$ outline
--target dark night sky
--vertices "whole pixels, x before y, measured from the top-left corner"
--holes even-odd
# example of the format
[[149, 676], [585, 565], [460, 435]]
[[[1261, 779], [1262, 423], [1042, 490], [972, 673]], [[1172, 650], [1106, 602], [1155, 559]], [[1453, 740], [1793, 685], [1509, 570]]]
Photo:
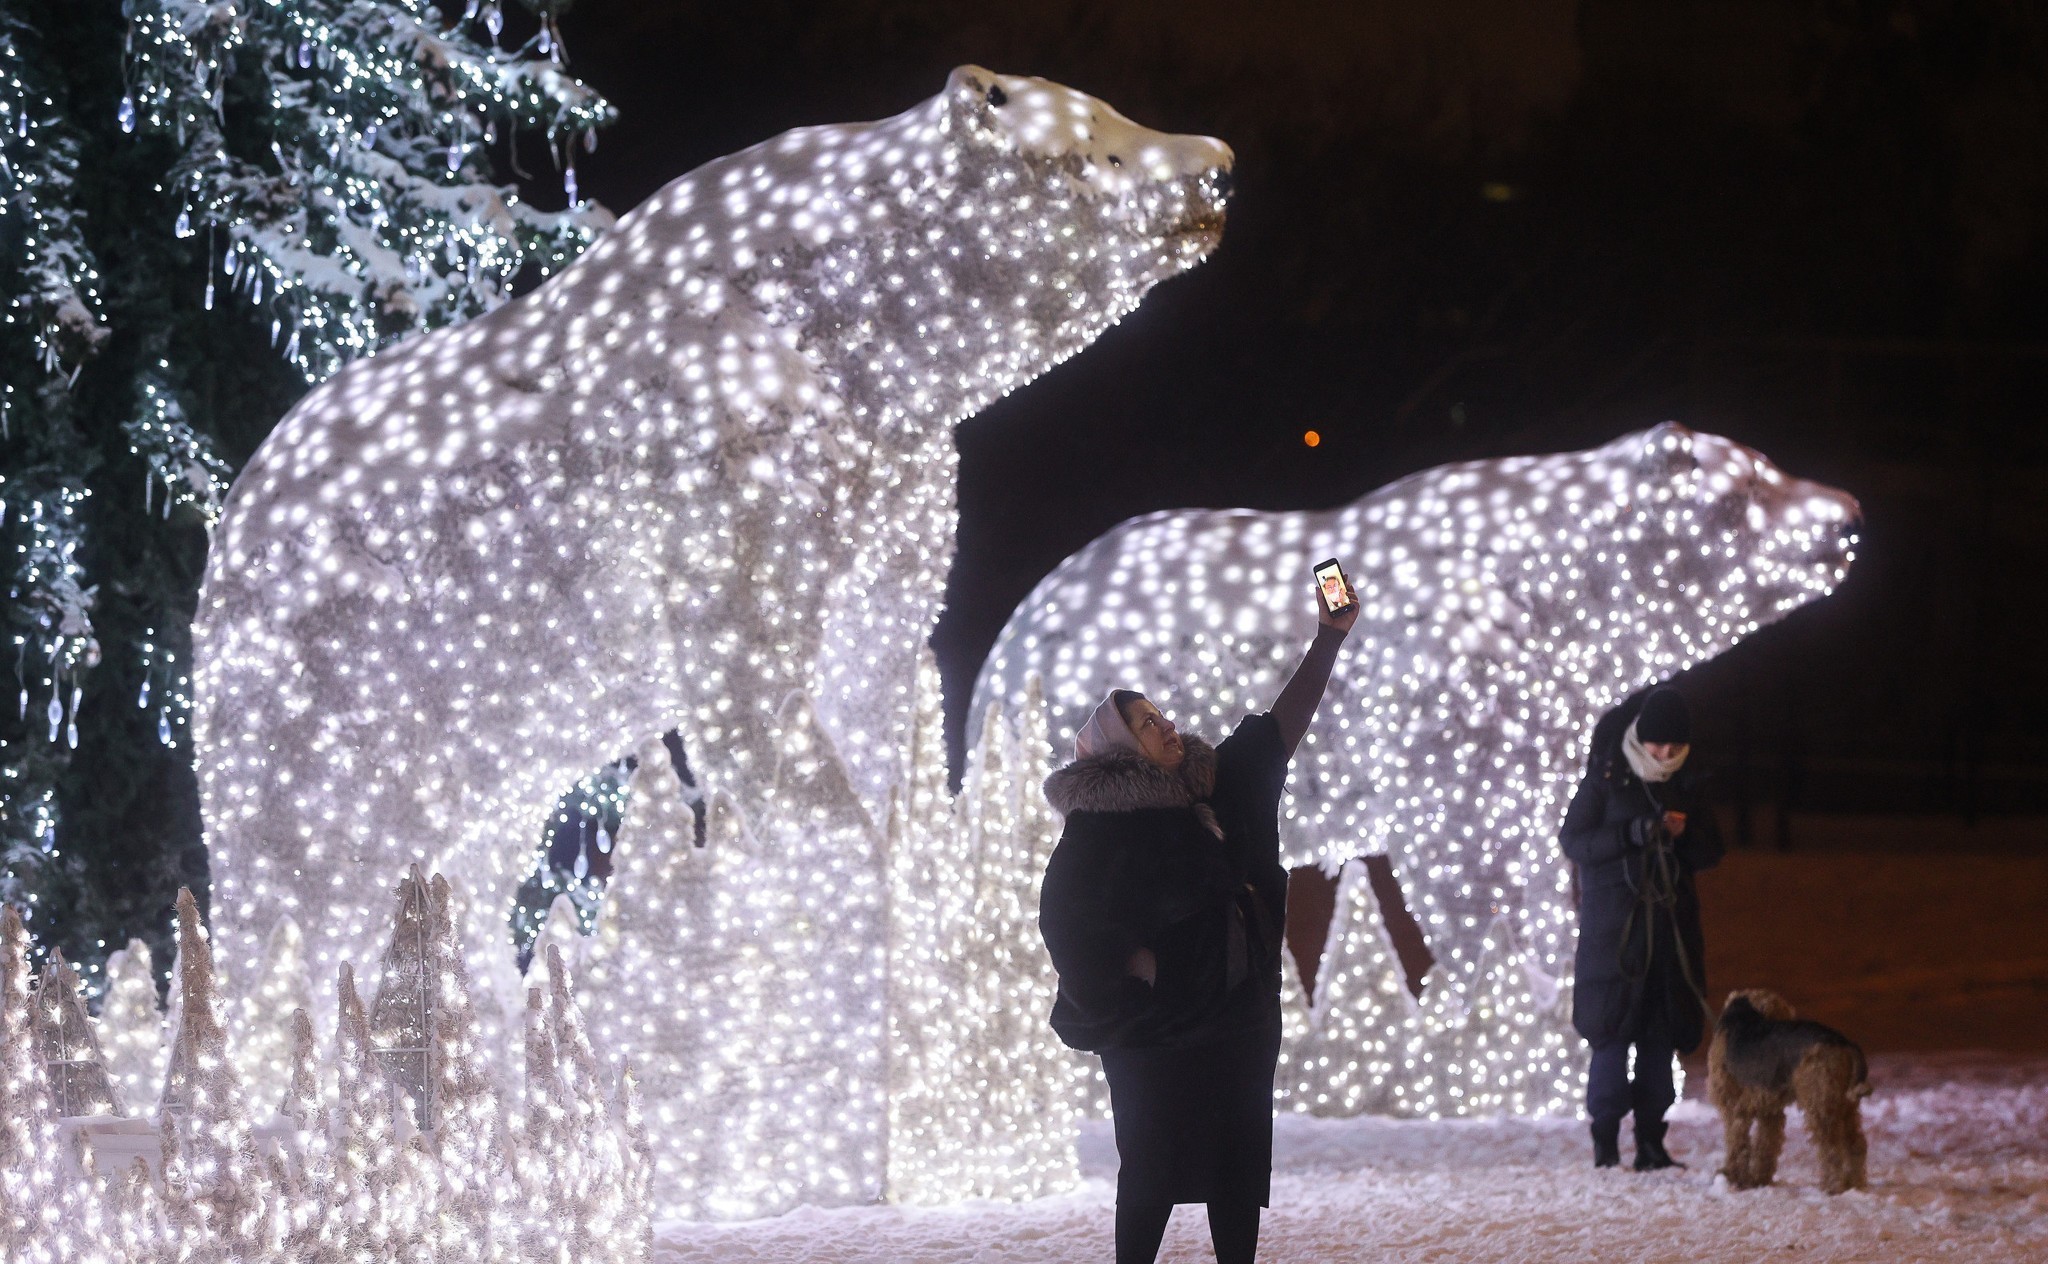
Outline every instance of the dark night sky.
[[1857, 493], [1868, 516], [1864, 554], [1846, 587], [1694, 674], [1704, 751], [1728, 772], [1730, 792], [1834, 811], [2048, 811], [2048, 674], [2037, 646], [2048, 567], [2048, 425], [2048, 10], [1996, 2], [1817, 5], [1721, 0], [1653, 4], [1550, 0], [1235, 5], [1206, 1], [988, 5], [582, 0], [563, 23], [574, 70], [617, 104], [622, 118], [580, 167], [583, 188], [620, 213], [695, 165], [798, 125], [883, 117], [933, 95], [956, 63], [1045, 76], [1098, 95], [1146, 126], [1220, 136], [1238, 152], [1237, 192], [1222, 250], [1196, 272], [1167, 283], [1088, 352], [962, 426], [961, 547], [936, 641], [956, 725], [982, 657], [1014, 605], [1059, 561], [1120, 520], [1155, 509], [1192, 506], [1331, 507], [1411, 471], [1447, 461], [1588, 446], [1669, 417], [1755, 445], [1789, 470]]

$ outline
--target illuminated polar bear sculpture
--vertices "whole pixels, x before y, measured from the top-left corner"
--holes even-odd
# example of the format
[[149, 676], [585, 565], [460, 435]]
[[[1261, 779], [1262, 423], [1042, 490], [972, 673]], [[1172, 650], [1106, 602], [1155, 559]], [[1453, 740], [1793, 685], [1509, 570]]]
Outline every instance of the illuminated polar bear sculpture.
[[[1633, 690], [1710, 658], [1841, 582], [1851, 559], [1858, 506], [1843, 492], [1785, 476], [1761, 454], [1726, 439], [1667, 423], [1585, 452], [1460, 463], [1409, 476], [1344, 507], [1323, 512], [1181, 511], [1147, 515], [1119, 526], [1061, 564], [1019, 607], [997, 641], [976, 688], [976, 710], [1022, 698], [1028, 676], [1042, 673], [1054, 742], [1064, 752], [1090, 709], [1115, 685], [1150, 690], [1184, 728], [1216, 737], [1244, 711], [1267, 707], [1310, 636], [1309, 567], [1334, 554], [1354, 576], [1363, 610], [1290, 778], [1281, 833], [1291, 865], [1387, 852], [1438, 960], [1422, 1003], [1433, 1029], [1462, 1023], [1491, 988], [1506, 957], [1554, 1018], [1573, 946], [1566, 871], [1554, 841], [1593, 719]], [[1554, 1106], [1562, 1066], [1530, 1092], [1490, 1093], [1483, 1073], [1452, 1093], [1411, 1085], [1390, 1107], [1423, 1113]], [[1364, 900], [1363, 871], [1348, 870], [1321, 980], [1342, 980], [1357, 953], [1393, 969], [1376, 929], [1353, 936], [1343, 913]], [[1497, 1058], [1508, 1049], [1505, 1028], [1427, 1058], [1437, 1076], [1446, 1058]], [[1404, 1073], [1398, 1065], [1382, 1074], [1382, 1090]]]
[[196, 735], [220, 958], [242, 987], [283, 917], [298, 921], [315, 977], [373, 961], [390, 882], [417, 859], [471, 893], [463, 930], [486, 1021], [501, 1025], [513, 997], [505, 916], [552, 802], [580, 775], [676, 726], [702, 784], [746, 813], [760, 813], [777, 764], [778, 717], [795, 694], [874, 824], [903, 773], [917, 651], [932, 627], [953, 553], [956, 516], [954, 424], [1087, 345], [1158, 281], [1198, 263], [1219, 241], [1231, 154], [1219, 141], [1145, 131], [1094, 99], [1052, 83], [962, 67], [930, 101], [878, 123], [799, 129], [684, 175], [626, 217], [582, 259], [524, 300], [350, 366], [304, 400], [264, 443], [232, 489], [209, 561], [195, 628]]

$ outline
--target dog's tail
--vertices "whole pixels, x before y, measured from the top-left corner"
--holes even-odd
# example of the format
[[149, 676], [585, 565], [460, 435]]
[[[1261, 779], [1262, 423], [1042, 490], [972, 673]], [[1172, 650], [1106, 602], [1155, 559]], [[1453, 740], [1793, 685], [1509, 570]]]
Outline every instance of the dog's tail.
[[1861, 1048], [1852, 1044], [1856, 1057], [1856, 1082], [1846, 1095], [1851, 1102], [1856, 1102], [1871, 1095], [1873, 1090], [1869, 1082], [1867, 1060]]

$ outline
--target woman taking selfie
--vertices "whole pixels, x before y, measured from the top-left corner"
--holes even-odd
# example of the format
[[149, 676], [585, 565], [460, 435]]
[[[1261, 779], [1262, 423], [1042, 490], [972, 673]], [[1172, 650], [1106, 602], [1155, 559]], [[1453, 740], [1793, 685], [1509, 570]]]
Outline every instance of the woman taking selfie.
[[1591, 1047], [1587, 1097], [1596, 1167], [1618, 1165], [1620, 1120], [1633, 1113], [1636, 1170], [1654, 1170], [1678, 1165], [1664, 1148], [1665, 1113], [1674, 1101], [1673, 1056], [1698, 1046], [1705, 1024], [1703, 945], [1694, 873], [1719, 863], [1724, 852], [1714, 818], [1699, 795], [1696, 775], [1685, 767], [1690, 750], [1690, 717], [1682, 695], [1665, 685], [1632, 697], [1602, 719], [1593, 732], [1588, 772], [1566, 813], [1559, 842], [1575, 869], [1579, 921], [1573, 1023]]
[[1175, 1203], [1205, 1203], [1218, 1264], [1251, 1264], [1270, 1185], [1273, 1081], [1280, 1039], [1279, 991], [1287, 876], [1279, 860], [1278, 809], [1289, 762], [1322, 697], [1340, 646], [1357, 616], [1356, 599], [1340, 578], [1343, 608], [1336, 612], [1318, 595], [1319, 627], [1309, 650], [1267, 714], [1249, 716], [1218, 746], [1179, 732], [1153, 702], [1135, 691], [1114, 690], [1076, 737], [1075, 761], [1048, 778], [1045, 794], [1066, 821], [1042, 887], [1040, 927], [1060, 981], [1051, 1023], [1067, 1045], [1100, 1054], [1109, 1086], [1120, 1161], [1115, 1229], [1117, 1264], [1152, 1264]]

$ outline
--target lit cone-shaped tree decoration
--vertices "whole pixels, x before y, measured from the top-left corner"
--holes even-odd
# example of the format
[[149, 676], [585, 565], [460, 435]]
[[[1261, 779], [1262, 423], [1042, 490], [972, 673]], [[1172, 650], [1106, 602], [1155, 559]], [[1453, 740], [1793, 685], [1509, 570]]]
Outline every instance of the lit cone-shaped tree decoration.
[[146, 1161], [139, 1157], [127, 1171], [109, 1174], [107, 1198], [113, 1214], [109, 1237], [114, 1258], [124, 1264], [175, 1264], [175, 1248], [168, 1235], [162, 1231], [165, 1220], [163, 1202]]
[[1080, 1179], [1073, 1139], [1075, 1119], [1071, 1086], [1080, 1078], [1068, 1049], [1046, 1036], [1045, 1021], [1056, 995], [1057, 976], [1038, 936], [1039, 886], [1063, 824], [1041, 791], [1054, 763], [1047, 715], [1039, 682], [1032, 679], [1014, 722], [1008, 795], [1014, 802], [1007, 831], [980, 847], [981, 891], [987, 914], [975, 917], [975, 925], [988, 927], [986, 971], [995, 992], [983, 1079], [994, 1099], [986, 1125], [994, 1128], [996, 1143], [983, 1152], [985, 1167], [975, 1186], [985, 1196], [1040, 1196], [1073, 1186]]
[[400, 885], [396, 922], [372, 1014], [371, 1035], [391, 1089], [412, 1101], [420, 1131], [432, 1134], [407, 1149], [424, 1148], [437, 1162], [426, 1165], [410, 1154], [401, 1157], [434, 1189], [438, 1223], [462, 1227], [447, 1244], [489, 1260], [510, 1237], [507, 1170], [498, 1101], [481, 1048], [464, 965], [454, 934], [451, 889], [438, 874], [430, 882], [416, 864]]
[[110, 955], [106, 967], [107, 984], [99, 1019], [99, 1033], [106, 1065], [119, 1098], [129, 1113], [141, 1115], [153, 1108], [164, 1078], [164, 1023], [158, 1003], [152, 956], [146, 943], [131, 939], [125, 948]]
[[1301, 994], [1298, 972], [1289, 973], [1295, 985], [1282, 1010], [1287, 1023], [1278, 1082], [1285, 1095], [1300, 1108], [1326, 1115], [1395, 1111], [1395, 1089], [1404, 1082], [1402, 1044], [1417, 1022], [1417, 1008], [1406, 990], [1405, 977], [1386, 934], [1379, 906], [1364, 862], [1352, 861], [1341, 868], [1332, 920], [1320, 962], [1313, 998]]
[[936, 672], [927, 661], [919, 677], [912, 748], [919, 761], [892, 808], [888, 828], [890, 1018], [889, 1195], [910, 1203], [969, 1197], [1026, 1197], [1069, 1186], [1078, 1178], [1071, 1135], [1077, 1080], [1075, 1062], [1043, 1029], [1056, 984], [1036, 938], [1037, 887], [1059, 827], [1039, 789], [1050, 763], [1042, 706], [1035, 692], [1025, 697], [1014, 728], [994, 707], [987, 712], [959, 798], [947, 794], [936, 753], [941, 729]]
[[[581, 973], [592, 940], [581, 933], [577, 906], [569, 894], [561, 893], [551, 901], [527, 976], [528, 986], [540, 988], [544, 998], [552, 994], [550, 961], [557, 959], [573, 974]], [[556, 949], [556, 956], [551, 958], [549, 948]]]
[[35, 1051], [35, 1023], [25, 929], [14, 907], [0, 904], [0, 1249], [0, 1257], [9, 1261], [33, 1259], [48, 1251], [62, 1229], [61, 1200], [63, 1177], [47, 1083]]
[[302, 1008], [293, 1010], [291, 1027], [292, 1047], [290, 1070], [283, 1095], [277, 1106], [277, 1114], [301, 1129], [315, 1127], [321, 1113], [320, 1088], [318, 1078], [316, 1044], [310, 1015]]
[[369, 1021], [349, 965], [340, 969], [336, 1040], [337, 1094], [336, 1163], [331, 1180], [332, 1196], [322, 1236], [337, 1260], [390, 1260], [399, 1258], [399, 1233], [393, 1221], [393, 1209], [413, 1201], [402, 1175], [391, 1107], [396, 1096], [387, 1086], [370, 1037]]
[[568, 1258], [580, 1261], [624, 1261], [635, 1257], [622, 1249], [634, 1235], [623, 1233], [629, 1216], [646, 1214], [625, 1208], [623, 1198], [630, 1175], [626, 1141], [614, 1125], [601, 1082], [596, 1058], [587, 1038], [559, 949], [550, 943], [546, 949], [550, 988], [548, 1015], [555, 1069], [553, 1082], [564, 1103], [563, 1130], [548, 1149], [535, 1148], [528, 1153], [554, 1180], [553, 1219]]
[[[968, 915], [963, 920], [963, 933], [952, 950], [964, 969], [963, 1003], [954, 1019], [962, 1044], [959, 1071], [967, 1081], [954, 1092], [973, 1084], [977, 1099], [995, 1090], [989, 1058], [995, 1053], [995, 1025], [1001, 1017], [994, 1012], [1004, 981], [989, 976], [995, 963], [996, 939], [1003, 931], [1001, 912], [991, 895], [996, 884], [988, 869], [1014, 828], [1018, 796], [1012, 783], [1013, 741], [1004, 716], [992, 706], [984, 717], [983, 728], [959, 798], [957, 830], [971, 856], [967, 885]], [[991, 1139], [990, 1121], [975, 1110], [964, 1121], [968, 1128], [958, 1142], [966, 1153], [978, 1155]]]
[[58, 1117], [121, 1114], [123, 1109], [110, 1078], [93, 1027], [79, 992], [78, 970], [64, 960], [61, 950], [53, 950], [38, 990], [35, 1007], [36, 1052], [43, 1066], [53, 1109]]
[[435, 912], [430, 892], [420, 867], [415, 864], [399, 885], [392, 933], [383, 957], [378, 989], [370, 1011], [368, 1034], [374, 1050], [373, 1059], [393, 1093], [409, 1096], [420, 1113], [415, 1121], [422, 1130], [434, 1127], [437, 1105], [427, 1051], [436, 1020], [437, 989], [430, 962], [434, 954]]
[[652, 1203], [653, 1155], [645, 1127], [637, 1079], [629, 1060], [621, 1066], [617, 1105], [626, 1163], [625, 1176], [619, 1188], [626, 1218], [615, 1238], [622, 1249], [622, 1259], [631, 1264], [646, 1264], [652, 1258]]
[[[524, 1040], [525, 1066], [524, 1111], [520, 1136], [526, 1151], [539, 1156], [556, 1153], [568, 1129], [555, 1046], [542, 987], [529, 987], [525, 1013]], [[527, 1162], [520, 1166], [519, 1177], [529, 1207], [543, 1209], [523, 1236], [522, 1246], [529, 1259], [553, 1259], [562, 1253], [565, 1236], [552, 1209], [563, 1177], [546, 1162]]]
[[919, 1202], [955, 1187], [961, 1155], [958, 1132], [969, 1123], [952, 1107], [960, 1080], [961, 1024], [975, 1007], [963, 1003], [964, 967], [958, 952], [972, 907], [972, 894], [958, 874], [964, 863], [955, 836], [954, 801], [947, 785], [940, 676], [928, 646], [920, 653], [916, 678], [908, 776], [891, 802], [886, 829], [886, 873], [890, 907], [887, 951], [889, 1034], [889, 1196], [900, 1201]]
[[236, 1057], [255, 1110], [262, 1112], [277, 1104], [286, 1092], [293, 1065], [295, 1014], [304, 1011], [309, 1017], [316, 1012], [302, 934], [295, 920], [287, 916], [280, 919], [270, 934], [254, 986], [241, 997]]
[[173, 1038], [159, 1121], [166, 1149], [165, 1178], [172, 1223], [196, 1239], [218, 1238], [221, 1249], [252, 1259], [274, 1257], [280, 1246], [281, 1220], [273, 1213], [264, 1166], [259, 1163], [240, 1085], [230, 1058], [210, 953], [190, 889], [181, 889], [177, 902], [179, 1023]]

